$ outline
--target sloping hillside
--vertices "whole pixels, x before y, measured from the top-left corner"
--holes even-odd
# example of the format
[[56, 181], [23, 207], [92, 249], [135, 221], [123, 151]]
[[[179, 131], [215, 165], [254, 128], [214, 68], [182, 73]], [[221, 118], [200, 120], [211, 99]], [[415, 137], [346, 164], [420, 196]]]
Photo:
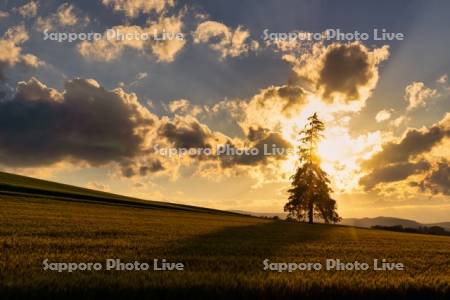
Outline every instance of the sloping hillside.
[[110, 193], [64, 184], [8, 173], [0, 172], [0, 194], [31, 197], [40, 197], [64, 200], [91, 202], [98, 202], [106, 204], [111, 204], [133, 206], [147, 208], [172, 209], [188, 211], [194, 211], [211, 213], [230, 214], [233, 213], [200, 207], [163, 202], [146, 200]]

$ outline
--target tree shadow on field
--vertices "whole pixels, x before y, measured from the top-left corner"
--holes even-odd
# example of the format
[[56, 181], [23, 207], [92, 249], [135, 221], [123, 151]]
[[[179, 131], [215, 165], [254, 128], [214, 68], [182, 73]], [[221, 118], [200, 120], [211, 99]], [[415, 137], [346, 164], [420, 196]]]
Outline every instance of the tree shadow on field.
[[235, 256], [267, 257], [274, 256], [280, 253], [284, 247], [295, 244], [298, 245], [305, 245], [314, 241], [324, 239], [335, 228], [331, 225], [298, 223], [279, 221], [271, 221], [258, 224], [243, 226], [230, 226], [223, 229], [196, 236], [185, 240], [178, 241], [179, 245], [171, 249], [170, 254], [176, 256], [220, 257]]

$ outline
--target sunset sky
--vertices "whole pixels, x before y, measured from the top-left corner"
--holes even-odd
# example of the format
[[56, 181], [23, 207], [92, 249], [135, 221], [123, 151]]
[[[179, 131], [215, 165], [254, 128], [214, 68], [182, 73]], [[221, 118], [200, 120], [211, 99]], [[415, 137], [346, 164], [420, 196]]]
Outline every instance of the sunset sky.
[[[2, 0], [0, 4], [0, 167], [5, 171], [148, 199], [225, 209], [264, 212], [281, 212], [286, 201], [290, 178], [296, 167], [296, 151], [281, 155], [232, 156], [204, 155], [164, 155], [155, 149], [205, 148], [215, 150], [223, 144], [234, 149], [261, 148], [265, 144], [287, 149], [298, 147], [298, 134], [311, 114], [316, 111], [327, 127], [318, 150], [323, 168], [330, 175], [339, 214], [344, 217], [395, 216], [425, 222], [450, 221], [450, 26], [448, 1], [288, 1], [197, 1], [163, 0], [24, 1]], [[101, 38], [94, 40], [57, 41], [47, 37], [48, 33], [105, 33], [109, 30], [133, 34], [168, 34], [164, 40], [134, 38], [127, 40]], [[267, 38], [267, 33], [320, 34], [335, 28], [345, 33], [368, 33], [369, 39], [339, 41], [335, 38], [304, 40]], [[403, 34], [404, 39], [374, 40], [374, 29]]]

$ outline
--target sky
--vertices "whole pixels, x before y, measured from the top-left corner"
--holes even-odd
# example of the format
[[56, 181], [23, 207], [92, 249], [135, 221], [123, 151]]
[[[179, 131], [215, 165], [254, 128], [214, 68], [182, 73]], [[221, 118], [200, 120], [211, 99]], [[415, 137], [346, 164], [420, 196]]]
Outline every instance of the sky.
[[[0, 4], [0, 168], [5, 171], [141, 198], [232, 210], [280, 213], [287, 200], [290, 178], [299, 163], [295, 151], [299, 144], [298, 134], [313, 113], [318, 113], [326, 128], [318, 149], [322, 167], [329, 175], [340, 215], [345, 218], [387, 216], [415, 219], [422, 222], [450, 221], [450, 112], [449, 1], [274, 1], [101, 0], [85, 1], [3, 0]], [[286, 151], [264, 151], [264, 146]]]

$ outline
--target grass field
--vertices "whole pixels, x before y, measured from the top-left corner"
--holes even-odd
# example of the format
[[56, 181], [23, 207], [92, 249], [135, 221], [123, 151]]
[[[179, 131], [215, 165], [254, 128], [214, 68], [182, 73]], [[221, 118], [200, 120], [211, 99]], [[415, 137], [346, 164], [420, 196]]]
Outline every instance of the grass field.
[[[0, 195], [0, 299], [21, 297], [46, 299], [58, 297], [84, 299], [99, 297], [120, 298], [214, 298], [218, 299], [253, 298], [269, 299], [294, 298], [334, 299], [338, 298], [385, 299], [447, 299], [450, 295], [450, 237], [389, 232], [341, 226], [300, 224], [212, 212], [126, 205], [106, 204], [50, 199], [44, 196]], [[152, 262], [154, 258], [184, 263], [185, 271], [77, 271], [72, 273], [47, 271], [42, 270], [44, 258], [54, 262], [103, 262], [108, 258], [118, 258], [125, 262], [129, 261]], [[264, 271], [262, 261], [267, 258], [274, 262], [323, 262], [327, 258], [337, 258], [347, 262], [359, 261], [371, 263], [375, 258], [404, 263], [406, 271], [316, 271], [276, 272]]]

